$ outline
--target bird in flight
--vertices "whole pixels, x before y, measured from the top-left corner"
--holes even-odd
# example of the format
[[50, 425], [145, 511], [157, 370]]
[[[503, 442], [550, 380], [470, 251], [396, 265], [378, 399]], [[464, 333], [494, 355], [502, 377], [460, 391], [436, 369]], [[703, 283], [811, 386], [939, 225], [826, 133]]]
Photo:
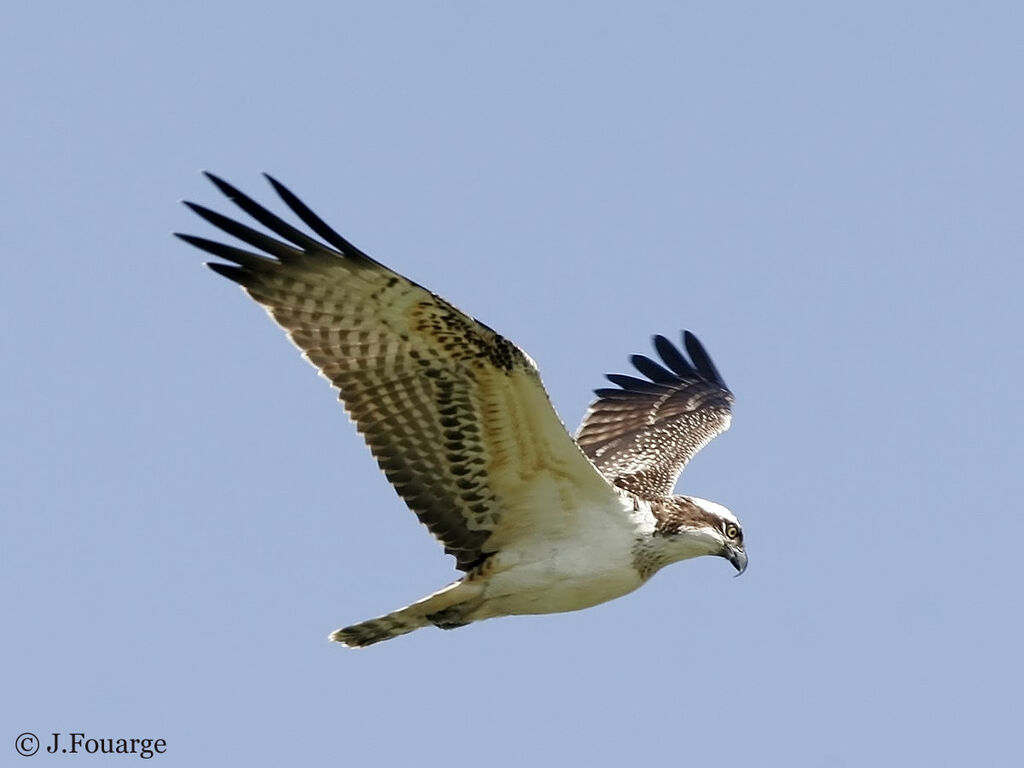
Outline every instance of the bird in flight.
[[349, 647], [363, 647], [431, 625], [447, 629], [498, 616], [564, 612], [587, 608], [633, 592], [669, 563], [705, 555], [723, 556], [742, 574], [748, 564], [741, 525], [722, 504], [671, 493], [688, 460], [730, 424], [732, 395], [700, 341], [688, 331], [682, 337], [684, 352], [662, 335], [653, 337], [660, 363], [638, 354], [630, 359], [640, 376], [608, 375], [613, 387], [599, 389], [574, 438], [569, 434], [551, 404], [532, 359], [519, 347], [435, 294], [372, 259], [333, 230], [281, 183], [266, 176], [276, 193], [311, 233], [293, 226], [218, 177], [205, 174], [224, 195], [275, 237], [195, 203], [186, 206], [249, 249], [183, 233], [176, 236], [221, 260], [207, 266], [236, 283], [269, 312], [307, 359], [339, 392], [340, 399], [392, 486], [465, 573], [459, 580], [397, 611], [337, 630], [329, 638]]

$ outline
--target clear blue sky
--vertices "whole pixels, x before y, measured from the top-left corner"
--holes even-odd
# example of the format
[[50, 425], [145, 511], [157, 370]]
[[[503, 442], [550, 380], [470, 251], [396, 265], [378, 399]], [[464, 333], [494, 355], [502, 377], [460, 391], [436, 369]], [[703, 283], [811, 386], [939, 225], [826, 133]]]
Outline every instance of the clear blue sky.
[[[22, 3], [6, 12], [0, 40], [3, 104], [0, 315], [3, 324], [0, 465], [3, 696], [0, 702], [0, 764], [15, 764], [14, 737], [24, 731], [167, 739], [162, 765], [550, 765], [735, 765], [739, 766], [1014, 765], [1019, 755], [1022, 613], [1020, 584], [1024, 202], [1023, 13], [1020, 3], [106, 3]], [[177, 202], [183, 198], [229, 210], [197, 172], [207, 167], [280, 209], [258, 172], [271, 171], [364, 250], [443, 295], [522, 345], [537, 360], [556, 407], [573, 430], [605, 372], [626, 372], [628, 354], [648, 351], [651, 334], [695, 330], [737, 395], [733, 429], [706, 449], [684, 474], [679, 490], [728, 504], [744, 522], [751, 566], [741, 579], [718, 558], [673, 565], [636, 594], [579, 614], [494, 620], [449, 633], [429, 629], [358, 653], [326, 642], [333, 628], [399, 607], [452, 579], [452, 565], [388, 486], [330, 392], [257, 307], [169, 233], [210, 231]]]

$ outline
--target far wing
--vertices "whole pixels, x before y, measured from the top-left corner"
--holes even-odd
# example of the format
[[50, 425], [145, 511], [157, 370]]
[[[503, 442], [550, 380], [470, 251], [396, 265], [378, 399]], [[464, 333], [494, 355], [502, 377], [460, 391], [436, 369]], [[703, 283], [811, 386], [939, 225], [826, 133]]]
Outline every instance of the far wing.
[[606, 377], [620, 388], [596, 389], [597, 400], [592, 403], [576, 436], [577, 442], [602, 473], [618, 486], [646, 496], [669, 495], [688, 461], [713, 438], [727, 429], [730, 423], [733, 397], [702, 345], [692, 333], [685, 331], [683, 338], [690, 360], [664, 336], [654, 336], [654, 344], [664, 366], [640, 354], [631, 358], [633, 364], [646, 379], [614, 374]]
[[342, 402], [396, 491], [456, 559], [458, 568], [471, 571], [500, 546], [521, 537], [541, 536], [578, 522], [558, 513], [560, 508], [607, 509], [614, 490], [577, 447], [552, 407], [532, 361], [518, 347], [442, 299], [365, 255], [334, 231], [279, 182], [269, 180], [284, 202], [323, 242], [290, 225], [224, 181], [208, 174], [213, 183], [245, 212], [282, 239], [276, 239], [204, 207], [186, 203], [197, 215], [261, 253], [190, 235], [177, 235], [183, 240], [230, 263], [210, 263], [211, 269], [241, 285], [253, 299], [265, 307], [314, 366], [339, 390]]

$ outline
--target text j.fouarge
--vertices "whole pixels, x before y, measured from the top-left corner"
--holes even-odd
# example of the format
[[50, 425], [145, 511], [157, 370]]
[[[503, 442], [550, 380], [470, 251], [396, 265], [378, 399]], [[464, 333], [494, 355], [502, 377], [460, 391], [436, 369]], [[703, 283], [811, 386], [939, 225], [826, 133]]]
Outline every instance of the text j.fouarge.
[[167, 741], [162, 738], [113, 737], [93, 737], [80, 732], [62, 733], [53, 731], [51, 743], [46, 746], [47, 753], [81, 754], [136, 755], [144, 760], [166, 752]]

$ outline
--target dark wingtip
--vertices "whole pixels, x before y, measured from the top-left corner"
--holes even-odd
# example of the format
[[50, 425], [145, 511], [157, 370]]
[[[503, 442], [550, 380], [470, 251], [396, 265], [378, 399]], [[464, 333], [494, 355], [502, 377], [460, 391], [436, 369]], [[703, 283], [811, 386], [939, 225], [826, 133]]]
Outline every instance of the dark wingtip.
[[262, 171], [262, 175], [282, 200], [291, 207], [293, 202], [297, 203], [302, 208], [307, 208], [289, 188], [270, 174]]
[[652, 381], [656, 383], [673, 384], [678, 382], [679, 378], [676, 374], [660, 365], [651, 359], [643, 355], [636, 354], [631, 356], [630, 360], [633, 366], [641, 373], [646, 376]]
[[264, 177], [292, 212], [297, 216], [318, 235], [348, 258], [363, 261], [369, 264], [377, 264], [374, 260], [355, 246], [331, 227], [286, 186], [268, 173], [262, 172]]
[[236, 283], [243, 284], [246, 276], [245, 270], [239, 267], [215, 262], [207, 262], [203, 264], [205, 266], [218, 274]]
[[623, 374], [606, 374], [606, 377], [609, 381], [625, 390], [632, 392], [646, 394], [663, 394], [666, 390], [665, 385], [652, 381], [636, 377]]
[[239, 190], [229, 183], [211, 172], [203, 170], [202, 174], [226, 196], [232, 200], [243, 194]]
[[682, 333], [682, 349], [660, 333], [652, 337], [652, 343], [661, 360], [661, 364], [644, 355], [631, 355], [630, 360], [635, 369], [650, 380], [647, 387], [641, 387], [638, 379], [617, 375], [607, 375], [608, 379], [621, 387], [634, 391], [649, 391], [658, 385], [671, 385], [688, 381], [701, 380], [714, 384], [728, 392], [728, 388], [704, 347], [694, 334], [685, 329]]
[[204, 243], [211, 242], [199, 237], [185, 233], [175, 232], [171, 232], [172, 236], [190, 245], [206, 250], [204, 247]]
[[686, 358], [678, 347], [665, 337], [659, 335], [654, 338], [654, 346], [665, 365], [682, 379], [687, 380], [699, 376], [697, 369], [691, 361]]
[[208, 214], [220, 215], [210, 209], [200, 204], [183, 199], [182, 204], [195, 213], [205, 219]]
[[728, 387], [704, 346], [693, 332], [687, 330], [683, 332], [684, 345], [697, 370], [705, 377], [728, 391]]

